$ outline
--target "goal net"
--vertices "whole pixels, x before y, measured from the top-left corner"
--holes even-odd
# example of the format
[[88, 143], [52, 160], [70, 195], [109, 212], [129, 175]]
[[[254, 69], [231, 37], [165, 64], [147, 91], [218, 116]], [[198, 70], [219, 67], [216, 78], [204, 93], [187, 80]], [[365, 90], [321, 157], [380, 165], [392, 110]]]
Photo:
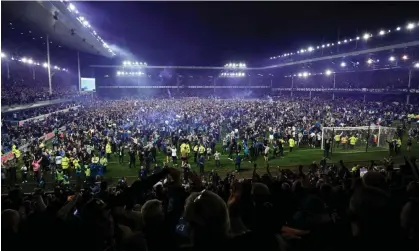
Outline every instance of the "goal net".
[[397, 130], [396, 128], [380, 126], [361, 126], [357, 127], [322, 127], [322, 134], [321, 149], [324, 150], [325, 149], [325, 145], [329, 143], [331, 148], [331, 151], [336, 152], [357, 151], [361, 152], [379, 150], [383, 150], [388, 149], [388, 145], [387, 141], [391, 141], [395, 139]]

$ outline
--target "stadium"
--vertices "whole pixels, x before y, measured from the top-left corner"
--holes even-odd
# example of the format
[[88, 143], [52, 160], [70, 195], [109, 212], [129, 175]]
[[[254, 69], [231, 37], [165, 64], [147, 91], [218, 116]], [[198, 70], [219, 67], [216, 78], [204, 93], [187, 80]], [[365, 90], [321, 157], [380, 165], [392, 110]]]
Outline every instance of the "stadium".
[[[347, 4], [310, 4], [313, 9], [331, 16], [326, 23], [307, 10], [302, 10], [303, 19], [286, 14], [276, 18], [274, 8], [288, 8], [284, 3], [243, 3], [242, 10], [237, 3], [170, 3], [39, 1], [38, 2], [1, 2], [1, 103], [2, 239], [5, 249], [30, 248], [40, 239], [47, 237], [55, 244], [45, 244], [42, 248], [50, 249], [70, 243], [61, 248], [72, 250], [82, 247], [91, 250], [156, 250], [179, 249], [208, 250], [224, 246], [249, 250], [259, 248], [270, 250], [337, 250], [357, 248], [414, 250], [419, 248], [418, 220], [419, 174], [416, 157], [419, 153], [419, 20], [409, 4], [397, 4], [408, 14], [384, 18], [392, 9], [366, 4], [353, 25], [344, 20], [347, 15], [342, 9], [357, 9]], [[282, 28], [268, 23], [272, 20], [284, 23]], [[67, 240], [75, 233], [80, 236], [78, 241]], [[335, 15], [323, 10], [328, 5]], [[367, 13], [377, 7], [377, 14]], [[254, 14], [255, 9], [266, 15]]]

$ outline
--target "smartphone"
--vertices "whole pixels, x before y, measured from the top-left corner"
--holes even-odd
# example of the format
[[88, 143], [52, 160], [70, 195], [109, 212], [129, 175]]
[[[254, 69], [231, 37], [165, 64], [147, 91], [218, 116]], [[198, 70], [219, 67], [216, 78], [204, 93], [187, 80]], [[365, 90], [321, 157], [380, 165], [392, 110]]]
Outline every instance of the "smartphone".
[[78, 214], [78, 210], [76, 209], [73, 214], [76, 215]]

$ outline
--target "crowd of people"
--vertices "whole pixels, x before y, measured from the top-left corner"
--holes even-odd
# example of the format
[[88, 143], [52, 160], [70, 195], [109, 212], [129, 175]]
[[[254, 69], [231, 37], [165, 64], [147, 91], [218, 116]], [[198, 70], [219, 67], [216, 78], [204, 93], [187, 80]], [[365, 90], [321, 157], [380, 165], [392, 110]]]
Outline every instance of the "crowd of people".
[[[2, 137], [2, 142], [9, 142], [16, 158], [2, 164], [2, 178], [11, 180], [9, 194], [2, 199], [2, 214], [3, 246], [9, 249], [28, 248], [43, 238], [49, 238], [43, 248], [75, 249], [80, 247], [92, 250], [158, 250], [169, 249], [210, 250], [221, 247], [225, 248], [280, 250], [290, 249], [301, 250], [313, 249], [334, 250], [361, 248], [393, 249], [418, 248], [417, 200], [418, 196], [417, 169], [415, 159], [408, 159], [399, 170], [395, 170], [390, 160], [382, 164], [347, 168], [342, 161], [339, 166], [328, 165], [325, 158], [319, 165], [313, 164], [305, 172], [302, 166], [298, 172], [277, 168], [277, 175], [270, 175], [268, 154], [274, 152], [281, 158], [281, 147], [294, 147], [304, 135], [317, 137], [321, 126], [355, 126], [375, 124], [389, 125], [395, 120], [414, 125], [417, 106], [340, 100], [328, 102], [318, 99], [242, 100], [193, 99], [111, 100], [90, 99], [83, 102], [81, 109], [55, 114], [42, 121], [29, 122], [20, 127], [2, 122], [7, 137]], [[130, 185], [122, 177], [113, 188], [103, 179], [109, 157], [116, 155], [121, 166], [129, 160], [128, 168], [139, 168], [139, 180]], [[258, 176], [256, 167], [251, 180], [240, 177], [240, 161], [247, 156], [250, 163], [263, 154], [269, 175]], [[219, 158], [220, 154], [226, 154], [232, 161], [231, 172], [225, 177], [218, 176], [217, 170], [205, 170], [204, 163], [208, 157]], [[34, 194], [26, 195], [17, 186], [17, 168], [24, 184], [32, 176], [39, 188]], [[51, 175], [57, 183], [53, 193], [44, 193], [45, 175]], [[165, 152], [167, 158], [163, 165], [155, 160], [157, 152]], [[49, 132], [54, 132], [51, 143], [37, 139]], [[201, 168], [198, 175], [191, 168], [195, 163]], [[20, 152], [16, 148], [27, 142], [27, 147]], [[413, 128], [408, 134], [414, 137], [417, 133]], [[215, 148], [221, 143], [221, 152]], [[70, 185], [70, 178], [77, 181]]]
[[179, 169], [167, 166], [152, 174], [129, 185], [124, 178], [120, 180], [115, 188], [110, 188], [108, 183], [99, 179], [92, 183], [87, 183], [80, 187], [56, 186], [53, 192], [47, 193], [40, 189], [29, 195], [24, 193], [17, 187], [11, 190], [7, 196], [2, 198], [2, 249], [7, 250], [26, 249], [40, 244], [43, 250], [57, 249], [66, 250], [82, 249], [91, 250], [212, 250], [222, 248], [246, 250], [352, 250], [358, 248], [384, 250], [415, 250], [419, 248], [418, 215], [419, 189], [415, 159], [407, 160], [401, 171], [394, 170], [391, 161], [379, 166], [372, 162], [370, 166], [349, 170], [342, 161], [336, 166], [320, 166], [314, 163], [307, 169], [301, 166], [297, 172], [276, 168], [275, 172], [267, 165], [267, 174], [260, 177], [255, 168], [252, 179], [243, 179], [236, 171], [222, 178], [214, 171], [202, 177], [193, 172], [182, 173]]

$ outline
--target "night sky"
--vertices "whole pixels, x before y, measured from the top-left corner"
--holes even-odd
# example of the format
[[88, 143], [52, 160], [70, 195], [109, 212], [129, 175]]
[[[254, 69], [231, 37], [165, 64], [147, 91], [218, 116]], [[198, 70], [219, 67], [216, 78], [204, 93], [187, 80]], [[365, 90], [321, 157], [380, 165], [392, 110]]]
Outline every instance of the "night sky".
[[77, 7], [88, 19], [92, 25], [109, 44], [113, 44], [137, 56], [137, 60], [142, 60], [155, 65], [223, 65], [228, 59], [249, 62], [260, 62], [270, 57], [290, 50], [295, 51], [301, 47], [324, 42], [335, 42], [339, 36], [352, 36], [368, 31], [377, 31], [381, 28], [392, 28], [418, 19], [417, 3], [413, 2], [396, 3], [386, 2], [350, 2], [344, 3], [334, 2], [170, 2], [76, 2]]

